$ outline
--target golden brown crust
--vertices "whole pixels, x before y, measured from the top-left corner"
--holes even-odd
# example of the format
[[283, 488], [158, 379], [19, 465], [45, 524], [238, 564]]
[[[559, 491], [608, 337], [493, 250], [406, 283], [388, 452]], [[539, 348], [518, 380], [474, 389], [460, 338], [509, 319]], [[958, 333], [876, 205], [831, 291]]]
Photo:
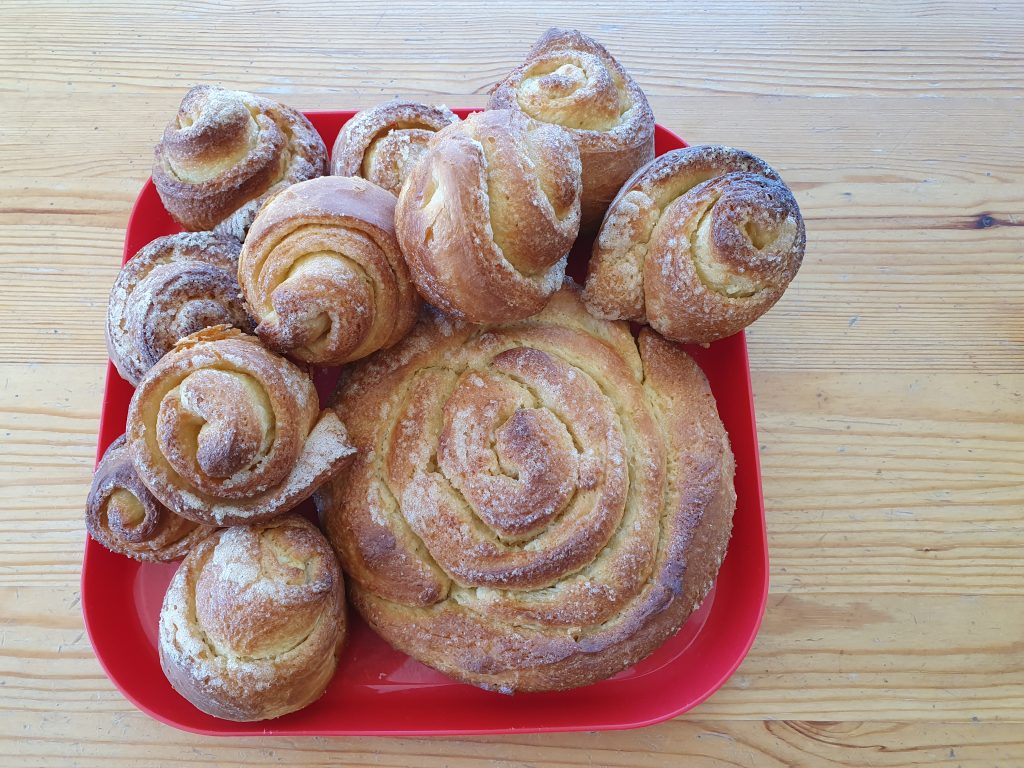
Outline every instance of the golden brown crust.
[[346, 413], [358, 454], [350, 468], [316, 494], [321, 521], [350, 578], [350, 597], [372, 627], [394, 646], [458, 679], [502, 691], [565, 689], [604, 679], [644, 657], [681, 625], [709, 591], [727, 547], [735, 499], [731, 451], [705, 377], [689, 356], [652, 333], [642, 334], [638, 348], [625, 324], [597, 320], [584, 309], [577, 287], [567, 284], [538, 316], [516, 323], [479, 327], [461, 324], [430, 310], [404, 342], [348, 370], [340, 386], [336, 405]]
[[562, 282], [567, 254], [578, 233], [580, 202], [580, 167], [578, 151], [564, 129], [545, 125], [510, 110], [475, 113], [437, 133], [403, 185], [396, 211], [396, 230], [415, 285], [427, 300], [449, 313], [476, 323], [510, 321], [537, 313]]
[[237, 240], [209, 232], [175, 234], [158, 238], [145, 246], [122, 268], [111, 290], [107, 313], [106, 338], [110, 358], [124, 379], [136, 386], [147, 371], [182, 338], [207, 327], [226, 323], [250, 333], [253, 326], [240, 297], [237, 276], [238, 257], [242, 246]]
[[596, 231], [609, 204], [625, 180], [636, 170], [654, 157], [654, 115], [642, 90], [629, 74], [601, 44], [576, 30], [553, 28], [546, 31], [532, 47], [524, 62], [493, 88], [487, 109], [517, 109], [539, 121], [560, 125], [569, 131], [579, 148], [583, 176], [581, 234], [591, 234]]
[[215, 530], [212, 526], [201, 525], [177, 515], [158, 502], [138, 477], [126, 446], [125, 437], [121, 436], [109, 446], [94, 474], [86, 506], [86, 527], [91, 537], [106, 548], [140, 561], [169, 561], [182, 557], [196, 544]]
[[334, 554], [320, 532], [304, 518], [287, 516], [260, 526], [242, 526], [221, 530], [197, 546], [181, 565], [169, 585], [160, 614], [159, 650], [162, 669], [174, 688], [199, 709], [214, 716], [235, 721], [250, 721], [274, 718], [305, 707], [321, 696], [333, 676], [346, 634], [343, 578]]
[[315, 179], [293, 185], [272, 198], [259, 213], [246, 238], [239, 264], [239, 279], [246, 302], [259, 323], [255, 331], [272, 350], [318, 365], [341, 365], [391, 345], [404, 336], [414, 323], [421, 304], [396, 240], [394, 222], [395, 196], [365, 179], [334, 176]]
[[362, 177], [397, 195], [405, 178], [421, 156], [433, 134], [448, 125], [459, 122], [459, 118], [445, 106], [429, 106], [417, 102], [392, 100], [357, 113], [344, 125], [332, 148], [331, 171], [333, 175]]
[[668, 339], [683, 342], [708, 342], [734, 334], [758, 318], [779, 300], [801, 265], [806, 239], [802, 216], [792, 193], [770, 166], [752, 154], [725, 146], [705, 145], [667, 152], [640, 170], [625, 184], [611, 205], [595, 243], [589, 266], [584, 297], [589, 309], [600, 317], [647, 322]]
[[229, 90], [209, 85], [197, 85], [183, 97], [176, 119], [168, 125], [155, 149], [153, 180], [166, 209], [187, 230], [213, 230], [241, 241], [260, 206], [269, 195], [294, 183], [323, 175], [327, 169], [327, 149], [321, 137], [301, 112], [274, 101], [246, 92]]
[[294, 364], [267, 351], [257, 339], [225, 326], [219, 326], [188, 336], [148, 372], [132, 396], [127, 421], [127, 441], [138, 475], [156, 498], [177, 513], [194, 521], [221, 525], [261, 522], [292, 509], [325, 481], [339, 472], [353, 452], [345, 427], [333, 410], [320, 411], [316, 391], [308, 375]]

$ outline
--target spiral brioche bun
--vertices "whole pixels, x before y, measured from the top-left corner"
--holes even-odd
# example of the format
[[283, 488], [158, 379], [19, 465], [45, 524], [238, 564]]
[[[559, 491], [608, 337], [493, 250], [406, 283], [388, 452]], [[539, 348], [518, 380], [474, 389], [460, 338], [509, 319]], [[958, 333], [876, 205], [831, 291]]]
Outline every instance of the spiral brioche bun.
[[566, 132], [556, 126], [545, 125], [510, 110], [475, 113], [437, 133], [402, 187], [396, 211], [396, 227], [399, 241], [413, 280], [421, 294], [438, 308], [474, 323], [497, 322], [524, 318], [539, 311], [563, 280], [567, 254], [578, 234], [581, 189], [579, 153]]
[[108, 549], [140, 561], [171, 561], [184, 556], [193, 546], [211, 533], [215, 529], [178, 516], [156, 500], [138, 477], [126, 446], [125, 436], [120, 436], [108, 447], [94, 474], [86, 505], [86, 527], [91, 537]]
[[180, 515], [202, 523], [221, 525], [262, 522], [289, 510], [308, 497], [323, 482], [340, 471], [353, 452], [345, 427], [334, 411], [320, 411], [317, 393], [306, 371], [265, 349], [257, 339], [222, 325], [188, 336], [147, 373], [131, 399], [127, 420], [127, 441], [138, 476], [158, 500]]
[[286, 515], [267, 524], [224, 529], [205, 540], [187, 556], [168, 587], [160, 613], [159, 648], [161, 666], [173, 687], [200, 710], [225, 720], [248, 721], [273, 718], [301, 709], [321, 696], [333, 676], [346, 634], [343, 578], [334, 554], [320, 532], [304, 518]]
[[415, 322], [421, 298], [412, 283], [395, 235], [395, 195], [363, 179], [331, 176], [297, 183], [273, 197], [261, 210], [246, 239], [239, 262], [239, 281], [248, 306], [259, 322], [255, 333], [273, 350], [316, 365], [340, 365], [365, 356], [402, 338]]
[[237, 278], [238, 258], [241, 246], [237, 240], [210, 232], [176, 234], [158, 238], [146, 245], [125, 264], [112, 287], [108, 305], [106, 337], [110, 358], [124, 379], [136, 386], [145, 373], [182, 338], [208, 327], [228, 324], [250, 333], [253, 327], [240, 296]]
[[369, 624], [396, 648], [460, 680], [505, 692], [572, 688], [605, 679], [649, 654], [697, 608], [712, 585], [726, 550], [735, 502], [733, 457], [704, 374], [687, 355], [650, 331], [642, 332], [638, 347], [626, 325], [592, 318], [570, 283], [537, 316], [521, 322], [478, 327], [429, 311], [405, 341], [353, 367], [340, 386], [336, 406], [348, 415], [357, 455], [350, 467], [316, 494], [322, 523], [350, 578], [350, 598]]
[[576, 30], [550, 28], [538, 39], [522, 63], [492, 89], [487, 109], [514, 109], [542, 122], [561, 126], [569, 132], [578, 147], [582, 165], [582, 213], [580, 231], [583, 235], [593, 234], [599, 226], [606, 209], [620, 187], [631, 174], [654, 157], [654, 115], [643, 91], [630, 75], [600, 43]]
[[645, 322], [673, 341], [707, 343], [739, 332], [778, 302], [801, 265], [806, 241], [805, 228], [798, 204], [775, 170], [749, 152], [723, 146], [705, 145], [667, 152], [639, 171], [626, 183], [611, 206], [595, 243], [586, 281], [585, 300], [589, 309], [600, 317]]
[[327, 169], [327, 152], [325, 144], [309, 121], [301, 112], [274, 101], [246, 92], [229, 90], [209, 85], [197, 85], [185, 95], [174, 120], [168, 125], [155, 149], [153, 181], [167, 211], [187, 230], [215, 230], [241, 241], [261, 204], [271, 194], [293, 183], [323, 175]]
[[405, 179], [422, 154], [433, 134], [448, 125], [458, 122], [459, 118], [445, 106], [429, 106], [416, 102], [392, 100], [357, 113], [344, 125], [332, 148], [331, 173], [338, 176], [356, 176], [364, 178], [397, 195]]

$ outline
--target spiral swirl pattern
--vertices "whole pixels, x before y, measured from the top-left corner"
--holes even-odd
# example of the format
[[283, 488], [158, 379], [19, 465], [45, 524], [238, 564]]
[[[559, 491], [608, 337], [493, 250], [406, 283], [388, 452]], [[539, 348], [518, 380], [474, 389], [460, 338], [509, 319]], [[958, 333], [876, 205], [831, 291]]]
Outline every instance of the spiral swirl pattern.
[[224, 524], [263, 521], [292, 508], [340, 470], [352, 450], [345, 427], [333, 411], [320, 412], [316, 391], [307, 373], [288, 361], [269, 352], [254, 338], [222, 325], [189, 336], [150, 370], [135, 391], [129, 406], [127, 440], [139, 476], [156, 498], [178, 514], [198, 522]]
[[226, 324], [251, 333], [252, 324], [239, 295], [240, 289], [236, 278], [240, 244], [236, 240], [208, 232], [178, 234], [158, 238], [144, 247], [122, 268], [111, 290], [107, 316], [106, 335], [109, 354], [122, 377], [136, 386], [144, 374], [182, 338], [207, 327]]
[[332, 149], [331, 171], [333, 175], [362, 177], [397, 195], [405, 179], [424, 151], [433, 134], [448, 125], [458, 122], [459, 118], [445, 106], [429, 106], [415, 102], [393, 100], [357, 113], [343, 126]]
[[537, 313], [562, 282], [567, 254], [578, 234], [580, 203], [580, 164], [577, 150], [564, 129], [536, 122], [515, 111], [491, 111], [473, 114], [437, 133], [404, 184], [396, 211], [396, 231], [412, 277], [421, 294], [442, 310], [476, 323], [509, 321]]
[[568, 130], [578, 146], [582, 164], [582, 216], [580, 230], [582, 234], [592, 234], [598, 227], [609, 203], [623, 183], [633, 172], [654, 157], [654, 116], [644, 93], [630, 75], [601, 44], [577, 31], [551, 28], [536, 42], [523, 63], [492, 89], [487, 109], [516, 109], [541, 122], [559, 125]]
[[418, 314], [420, 299], [410, 279], [395, 236], [394, 222], [395, 196], [372, 183], [358, 178], [324, 177], [294, 185], [273, 198], [260, 213], [245, 242], [240, 260], [239, 279], [248, 304], [260, 322], [255, 332], [272, 349], [318, 365], [341, 365], [393, 344], [408, 332]]
[[316, 495], [323, 525], [352, 580], [351, 598], [370, 624], [397, 648], [459, 679], [502, 691], [570, 688], [607, 677], [647, 655], [697, 607], [711, 585], [725, 551], [735, 500], [731, 451], [705, 378], [690, 358], [653, 333], [642, 333], [638, 348], [625, 325], [598, 320], [587, 313], [574, 286], [568, 285], [534, 319], [482, 328], [454, 323], [440, 314], [427, 315], [404, 342], [354, 368], [339, 390], [338, 407], [353, 415], [349, 425], [359, 454], [350, 468]]
[[200, 85], [192, 88], [183, 98], [175, 120], [168, 125], [155, 149], [153, 180], [166, 209], [185, 229], [217, 231], [241, 241], [259, 208], [267, 196], [294, 183], [323, 175], [327, 169], [327, 149], [321, 137], [302, 113], [277, 102], [245, 92], [227, 90], [214, 86]]
[[214, 530], [211, 526], [201, 525], [176, 515], [157, 501], [138, 477], [122, 436], [115, 440], [108, 448], [95, 472], [86, 505], [86, 526], [92, 538], [110, 550], [141, 561], [170, 561], [184, 556], [191, 548]]
[[647, 322], [664, 336], [675, 341], [705, 343], [739, 332], [778, 302], [801, 265], [806, 241], [805, 228], [798, 204], [775, 170], [752, 154], [729, 147], [706, 145], [668, 152], [639, 171], [624, 186], [610, 208], [596, 240], [586, 282], [585, 299], [590, 309], [601, 317]]
[[182, 563], [166, 593], [160, 615], [159, 649], [162, 669], [175, 689], [202, 711], [228, 720], [245, 721], [273, 718], [301, 708], [318, 699], [331, 680], [346, 633], [343, 578], [333, 552], [318, 530], [305, 519], [286, 515], [265, 525], [226, 528], [199, 544]]

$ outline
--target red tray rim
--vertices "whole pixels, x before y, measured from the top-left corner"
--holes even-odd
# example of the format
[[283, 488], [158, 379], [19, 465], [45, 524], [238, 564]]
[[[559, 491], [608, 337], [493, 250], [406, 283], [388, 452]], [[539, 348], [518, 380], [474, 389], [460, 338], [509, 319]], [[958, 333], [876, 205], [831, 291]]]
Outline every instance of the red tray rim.
[[[252, 723], [222, 722], [223, 727], [216, 730], [192, 726], [178, 721], [147, 705], [127, 689], [111, 670], [103, 654], [96, 651], [95, 630], [84, 597], [81, 601], [84, 624], [94, 655], [107, 677], [118, 691], [138, 709], [159, 722], [185, 732], [209, 736], [318, 736], [322, 737], [381, 736], [400, 737], [497, 735], [519, 733], [563, 733], [602, 730], [624, 730], [651, 726], [676, 717], [698, 706], [716, 693], [735, 672], [747, 655], [756, 638], [763, 620], [768, 597], [770, 566], [759, 452], [757, 448], [757, 428], [748, 350], [745, 333], [741, 331], [738, 335], [742, 368], [746, 389], [751, 395], [747, 400], [748, 416], [755, 447], [751, 455], [759, 526], [762, 560], [762, 589], [758, 598], [756, 614], [748, 614], [748, 619], [753, 619], [747, 630], [747, 635], [733, 661], [721, 667], [720, 673], [701, 695], [652, 717], [595, 724], [589, 721], [570, 725], [510, 727], [457, 727], [440, 729], [400, 728], [319, 729], [315, 728], [282, 729], [273, 727], [275, 720]], [[102, 438], [111, 414], [106, 402], [112, 381], [120, 377], [112, 362], [108, 360], [105, 378], [95, 461], [97, 466], [105, 449]], [[87, 590], [88, 565], [92, 548], [100, 546], [86, 532], [80, 586], [82, 596]], [[128, 221], [135, 221], [147, 188], [154, 185], [150, 176], [144, 183], [132, 206]], [[302, 110], [307, 117], [313, 118], [352, 114], [358, 110]], [[659, 124], [659, 129], [684, 146], [686, 142], [674, 132]], [[483, 108], [451, 108], [460, 118]], [[126, 227], [123, 263], [133, 255], [128, 252], [128, 227]]]

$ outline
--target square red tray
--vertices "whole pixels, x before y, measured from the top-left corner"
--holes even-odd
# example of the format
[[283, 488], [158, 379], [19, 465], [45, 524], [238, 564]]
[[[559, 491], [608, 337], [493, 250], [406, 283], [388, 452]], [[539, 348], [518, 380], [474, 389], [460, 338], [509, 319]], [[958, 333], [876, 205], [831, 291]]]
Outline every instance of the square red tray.
[[[622, 729], [657, 723], [687, 711], [714, 693], [738, 666], [752, 644], [763, 614], [768, 588], [768, 556], [753, 404], [745, 338], [742, 333], [704, 348], [687, 347], [708, 376], [736, 456], [737, 505], [732, 539], [714, 590], [681, 630], [646, 660], [608, 680], [574, 691], [503, 696], [460, 684], [390, 648], [350, 611], [350, 636], [335, 677], [324, 696], [308, 708], [272, 721], [240, 723], [219, 720], [197, 710], [171, 688], [161, 671], [157, 651], [158, 616], [165, 589], [178, 564], [142, 564], [112, 553], [87, 537], [82, 574], [82, 608], [92, 647], [110, 680], [137, 707], [158, 720], [181, 729], [209, 735], [441, 735]], [[155, 237], [181, 231], [163, 208], [151, 180], [145, 183], [132, 211], [125, 238], [124, 261]], [[132, 389], [108, 362], [97, 457], [123, 432]], [[329, 147], [353, 110], [306, 113]], [[583, 277], [591, 243], [583, 240], [573, 249], [569, 272], [578, 280]], [[656, 154], [686, 146], [678, 136], [659, 125], [656, 130]], [[326, 399], [329, 371], [317, 377], [322, 399]], [[473, 110], [454, 110], [462, 117]], [[301, 508], [311, 514], [311, 502]]]

